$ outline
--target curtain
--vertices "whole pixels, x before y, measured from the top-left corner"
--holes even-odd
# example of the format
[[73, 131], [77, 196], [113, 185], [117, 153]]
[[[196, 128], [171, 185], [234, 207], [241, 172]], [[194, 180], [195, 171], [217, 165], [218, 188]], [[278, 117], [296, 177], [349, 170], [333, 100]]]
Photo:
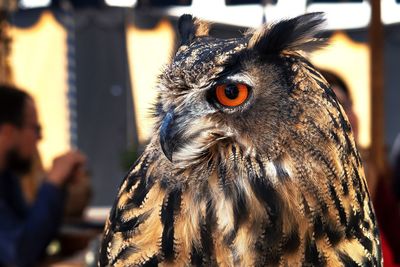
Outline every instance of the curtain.
[[67, 76], [66, 39], [67, 37], [65, 29], [58, 22], [50, 11], [45, 11], [41, 13], [39, 20], [35, 24], [28, 28], [11, 27], [9, 33], [12, 39], [10, 62], [13, 72], [14, 83], [19, 87], [29, 92], [35, 100], [38, 109], [39, 119], [43, 128], [43, 139], [39, 145], [39, 151], [45, 167], [49, 167], [53, 158], [70, 148], [69, 143], [69, 125], [67, 99]]
[[126, 30], [127, 38], [127, 46], [130, 69], [131, 82], [133, 90], [133, 95], [137, 127], [137, 131], [139, 142], [144, 143], [150, 139], [152, 132], [153, 121], [151, 117], [150, 110], [155, 102], [157, 77], [161, 73], [163, 66], [169, 63], [175, 42], [175, 33], [174, 28], [170, 22], [166, 20], [162, 20], [154, 29], [139, 29], [132, 24], [128, 25]]

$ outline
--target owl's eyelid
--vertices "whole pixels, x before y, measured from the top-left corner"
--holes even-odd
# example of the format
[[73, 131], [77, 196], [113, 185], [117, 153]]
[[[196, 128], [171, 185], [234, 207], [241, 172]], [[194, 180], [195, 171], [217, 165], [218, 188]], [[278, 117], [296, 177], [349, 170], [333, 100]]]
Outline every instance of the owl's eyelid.
[[214, 86], [220, 84], [237, 84], [239, 83], [247, 85], [250, 89], [251, 88], [253, 87], [253, 83], [250, 77], [244, 73], [238, 73], [236, 74], [227, 76], [220, 80], [216, 82]]

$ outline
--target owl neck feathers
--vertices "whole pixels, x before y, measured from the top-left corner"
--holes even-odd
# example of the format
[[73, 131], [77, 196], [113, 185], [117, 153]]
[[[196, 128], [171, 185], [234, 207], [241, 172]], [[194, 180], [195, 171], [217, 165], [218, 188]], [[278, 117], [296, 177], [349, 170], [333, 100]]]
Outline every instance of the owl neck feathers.
[[[215, 256], [219, 261], [228, 259], [220, 251], [226, 249], [240, 256], [243, 264], [247, 266], [259, 261], [275, 264], [274, 259], [260, 259], [255, 255], [279, 255], [286, 253], [293, 253], [300, 248], [301, 240], [310, 236], [307, 230], [307, 218], [301, 214], [302, 204], [297, 182], [295, 182], [290, 158], [283, 156], [274, 159], [270, 159], [253, 153], [247, 154], [243, 148], [237, 144], [229, 144], [225, 149], [214, 155], [212, 163], [203, 166], [189, 174], [186, 186], [182, 186], [182, 211], [186, 212], [182, 216], [188, 216], [188, 222], [204, 222], [208, 227], [215, 245]], [[234, 265], [233, 262], [227, 261], [227, 265]]]

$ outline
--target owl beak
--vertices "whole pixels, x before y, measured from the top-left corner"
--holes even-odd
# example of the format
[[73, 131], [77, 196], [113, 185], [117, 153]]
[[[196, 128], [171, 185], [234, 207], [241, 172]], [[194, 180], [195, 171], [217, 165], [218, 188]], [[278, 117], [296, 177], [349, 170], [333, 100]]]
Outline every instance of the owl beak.
[[161, 125], [160, 130], [160, 144], [163, 152], [168, 159], [172, 162], [172, 156], [174, 152], [177, 148], [178, 146], [178, 140], [176, 132], [174, 129], [174, 125], [175, 117], [172, 107], [167, 113], [164, 118]]

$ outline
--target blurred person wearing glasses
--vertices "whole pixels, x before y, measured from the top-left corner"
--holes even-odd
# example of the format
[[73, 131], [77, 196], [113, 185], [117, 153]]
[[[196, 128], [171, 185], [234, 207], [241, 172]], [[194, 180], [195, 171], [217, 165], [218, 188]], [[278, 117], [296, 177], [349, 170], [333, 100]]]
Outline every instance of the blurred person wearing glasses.
[[62, 220], [66, 195], [65, 186], [72, 181], [77, 174], [83, 170], [85, 163], [85, 158], [79, 151], [72, 151], [54, 159], [52, 167], [44, 176], [42, 181], [38, 187], [36, 195], [32, 201], [27, 201], [22, 188], [22, 174], [32, 168], [37, 150], [37, 144], [41, 137], [41, 130], [34, 101], [27, 93], [11, 86], [0, 85], [0, 266], [33, 266], [41, 259], [49, 242], [55, 237]]

